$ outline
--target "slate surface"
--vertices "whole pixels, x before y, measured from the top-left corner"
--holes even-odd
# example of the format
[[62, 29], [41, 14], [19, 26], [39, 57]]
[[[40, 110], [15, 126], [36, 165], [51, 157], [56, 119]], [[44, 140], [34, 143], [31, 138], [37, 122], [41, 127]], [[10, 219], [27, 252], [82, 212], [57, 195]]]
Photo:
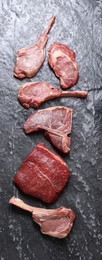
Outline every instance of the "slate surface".
[[[47, 1], [35, 0], [24, 1], [16, 0], [1, 0], [0, 5], [1, 12], [0, 19], [0, 111], [0, 208], [0, 260], [7, 260], [13, 259], [18, 260], [29, 260], [33, 259], [38, 260], [63, 260], [67, 259], [76, 260], [102, 260], [102, 71], [101, 53], [102, 47], [102, 0], [45, 0]], [[13, 70], [16, 51], [20, 48], [33, 43], [43, 30], [52, 15], [56, 15], [56, 22], [51, 31], [47, 47], [56, 40], [62, 43], [68, 44], [71, 48], [75, 50], [79, 67], [80, 78], [78, 84], [72, 89], [89, 89], [89, 94], [87, 100], [69, 99], [62, 98], [44, 103], [41, 108], [57, 105], [67, 105], [73, 108], [73, 114], [72, 145], [70, 155], [62, 156], [68, 164], [71, 174], [70, 181], [57, 201], [48, 207], [57, 207], [61, 205], [72, 208], [76, 213], [77, 217], [72, 231], [69, 237], [63, 240], [59, 240], [42, 235], [37, 224], [33, 223], [30, 215], [23, 211], [8, 205], [8, 200], [14, 195], [19, 197], [29, 204], [42, 207], [46, 206], [40, 201], [25, 195], [18, 189], [14, 185], [12, 181], [14, 174], [29, 151], [40, 141], [44, 142], [49, 148], [53, 149], [49, 143], [40, 132], [32, 135], [26, 136], [22, 130], [24, 122], [32, 110], [27, 111], [20, 105], [17, 99], [17, 95], [20, 84], [31, 80], [27, 79], [22, 81], [13, 77]], [[47, 57], [44, 65], [33, 80], [47, 80], [57, 86], [59, 86], [59, 81], [51, 70], [47, 64]]]

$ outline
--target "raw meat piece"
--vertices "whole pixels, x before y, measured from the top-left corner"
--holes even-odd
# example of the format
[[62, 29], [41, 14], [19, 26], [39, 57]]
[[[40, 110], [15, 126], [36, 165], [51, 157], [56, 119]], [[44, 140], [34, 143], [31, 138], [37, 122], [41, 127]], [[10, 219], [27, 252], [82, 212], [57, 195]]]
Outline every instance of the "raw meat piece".
[[85, 98], [88, 94], [88, 92], [86, 91], [61, 91], [57, 88], [45, 81], [41, 81], [43, 82], [32, 82], [26, 83], [21, 86], [20, 87], [18, 95], [18, 98], [22, 105], [26, 108], [32, 107], [37, 108], [45, 101], [51, 99], [53, 99], [59, 97], [68, 97]]
[[47, 28], [46, 29], [38, 39], [36, 43], [30, 46], [23, 48], [19, 50], [18, 49], [16, 60], [16, 64], [14, 68], [14, 76], [19, 78], [21, 79], [26, 77], [30, 78], [34, 76], [39, 70], [43, 63], [45, 59], [45, 48], [48, 38], [48, 34], [50, 30], [53, 25], [55, 20], [55, 16], [53, 16], [50, 20], [50, 21]]
[[25, 122], [24, 125], [24, 129], [26, 133], [29, 133], [37, 131], [41, 129], [45, 130], [45, 134], [47, 138], [48, 137], [51, 142], [56, 148], [65, 153], [69, 152], [70, 150], [70, 137], [68, 136], [67, 135], [71, 133], [72, 123], [72, 109], [68, 107], [62, 106], [57, 106], [53, 107], [50, 107], [45, 109], [39, 110], [38, 111], [31, 114]]
[[41, 230], [42, 233], [47, 235], [61, 239], [66, 237], [70, 232], [73, 226], [73, 223], [76, 217], [74, 212], [70, 209], [66, 208], [62, 206], [56, 209], [50, 209], [40, 208], [34, 207], [24, 203], [23, 201], [17, 198], [13, 197], [12, 197], [9, 202], [9, 203], [14, 205], [22, 209], [32, 213], [32, 217], [35, 222], [40, 226]]
[[27, 194], [31, 195], [42, 200], [43, 201], [48, 203], [52, 202], [57, 199], [58, 196], [63, 189], [66, 183], [70, 176], [70, 175], [67, 164], [63, 161], [61, 157], [55, 153], [54, 153], [47, 148], [44, 144], [40, 143], [30, 152], [30, 153], [26, 158], [21, 165], [19, 169], [14, 177], [14, 182], [19, 186], [21, 190]]
[[55, 42], [50, 46], [49, 50], [49, 54], [48, 61], [51, 67], [54, 71], [57, 77], [60, 78], [60, 84], [63, 89], [66, 89], [74, 85], [78, 80], [78, 67], [77, 63], [75, 59], [75, 52], [72, 50], [67, 46], [63, 44], [57, 43], [59, 42]]

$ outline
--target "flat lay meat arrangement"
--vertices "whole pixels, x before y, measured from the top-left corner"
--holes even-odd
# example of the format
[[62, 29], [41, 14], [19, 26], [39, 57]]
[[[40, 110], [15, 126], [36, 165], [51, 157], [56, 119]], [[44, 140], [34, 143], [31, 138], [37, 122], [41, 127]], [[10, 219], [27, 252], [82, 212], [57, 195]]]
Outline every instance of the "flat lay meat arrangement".
[[78, 67], [77, 63], [75, 59], [75, 52], [72, 50], [67, 46], [58, 42], [55, 42], [50, 46], [49, 51], [49, 55], [48, 60], [49, 64], [54, 71], [56, 75], [60, 80], [60, 84], [63, 89], [66, 89], [72, 86], [77, 83], [79, 75], [78, 74]]
[[24, 129], [26, 133], [29, 133], [37, 131], [41, 129], [45, 130], [45, 135], [56, 148], [61, 151], [65, 153], [66, 153], [70, 151], [70, 147], [71, 139], [68, 135], [71, 133], [72, 123], [72, 109], [64, 106], [55, 106], [57, 107], [52, 107], [40, 110], [31, 114], [25, 122], [24, 125]]
[[[34, 149], [27, 156], [16, 173], [13, 179], [15, 183], [23, 192], [39, 199], [47, 203], [51, 203], [57, 199], [59, 195], [63, 190], [70, 176], [70, 173], [67, 165], [61, 157], [47, 148], [43, 143], [38, 143]], [[70, 136], [72, 128], [72, 108], [65, 106], [55, 106], [36, 111], [30, 115], [24, 124], [24, 132], [27, 134], [40, 130], [44, 130], [45, 137], [60, 151], [67, 154], [70, 150], [71, 144], [71, 138]], [[71, 231], [75, 217], [73, 210], [66, 208], [62, 206], [58, 208], [54, 209], [37, 208], [26, 204], [18, 198], [12, 197], [9, 202], [9, 203], [14, 205], [31, 213], [34, 221], [40, 225], [41, 231], [43, 233], [58, 238], [65, 238]], [[79, 75], [78, 70], [78, 66], [76, 59], [75, 52], [66, 45], [55, 41], [50, 47], [48, 53], [48, 63], [55, 73], [55, 74], [60, 80], [60, 84], [63, 89], [66, 89], [71, 87], [77, 83]], [[26, 82], [19, 87], [18, 98], [21, 104], [26, 108], [37, 108], [45, 101], [59, 97], [70, 97], [81, 98], [83, 99], [87, 97], [88, 93], [87, 91], [62, 91], [46, 81], [39, 81], [35, 82]], [[16, 62], [14, 69], [14, 76], [22, 79], [27, 77], [30, 78], [36, 75], [45, 60], [45, 49], [48, 38], [48, 34], [55, 21], [55, 16], [53, 16], [44, 32], [40, 36], [35, 44], [25, 48], [20, 49], [17, 53]]]
[[59, 194], [63, 189], [70, 176], [70, 175], [67, 164], [64, 162], [60, 156], [54, 153], [47, 148], [44, 144], [40, 143], [30, 152], [30, 153], [23, 162], [19, 169], [14, 177], [14, 182], [19, 186], [21, 190], [27, 194], [31, 195], [42, 200], [43, 201], [48, 203], [52, 202], [57, 199], [57, 198]]
[[30, 46], [23, 48], [19, 50], [18, 49], [16, 60], [16, 64], [14, 68], [14, 76], [19, 78], [22, 79], [26, 77], [30, 78], [34, 76], [39, 70], [43, 63], [45, 59], [45, 47], [48, 40], [48, 34], [50, 30], [53, 25], [55, 20], [55, 16], [53, 16], [50, 21], [47, 28], [46, 29], [38, 39], [36, 43]]
[[82, 98], [86, 98], [88, 93], [87, 91], [62, 91], [55, 87], [49, 83], [45, 81], [41, 81], [43, 82], [31, 82], [23, 84], [19, 89], [18, 96], [18, 98], [21, 103], [25, 108], [29, 108], [32, 107], [37, 108], [44, 102], [50, 99], [53, 99], [59, 97], [69, 97]]
[[70, 209], [63, 207], [63, 206], [59, 208], [55, 209], [48, 209], [33, 207], [27, 204], [26, 204], [21, 200], [17, 198], [13, 197], [12, 197], [9, 202], [9, 203], [14, 205], [18, 207], [31, 213], [32, 213], [32, 217], [35, 222], [39, 225], [42, 233], [53, 237], [59, 238], [61, 239], [66, 237], [70, 232], [73, 226], [73, 224], [75, 217], [75, 213]]

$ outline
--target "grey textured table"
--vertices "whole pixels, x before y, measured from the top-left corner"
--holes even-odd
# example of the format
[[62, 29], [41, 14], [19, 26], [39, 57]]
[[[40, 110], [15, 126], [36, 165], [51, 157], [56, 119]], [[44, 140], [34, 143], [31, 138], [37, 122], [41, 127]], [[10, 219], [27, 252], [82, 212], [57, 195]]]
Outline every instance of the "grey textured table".
[[[63, 260], [67, 259], [76, 260], [102, 260], [102, 70], [101, 54], [102, 50], [102, 0], [72, 0], [68, 1], [62, 0], [48, 0], [44, 1], [38, 0], [22, 0], [1, 0], [0, 5], [1, 12], [0, 33], [0, 220], [0, 259], [3, 260], [29, 260], [33, 259], [38, 260]], [[79, 67], [80, 78], [77, 84], [73, 89], [80, 89], [89, 90], [89, 94], [87, 100], [72, 99], [62, 98], [47, 102], [40, 107], [43, 108], [56, 105], [66, 105], [73, 108], [73, 114], [72, 143], [70, 155], [63, 155], [64, 160], [68, 163], [71, 174], [70, 181], [56, 202], [47, 206], [53, 208], [62, 205], [72, 208], [76, 213], [77, 217], [72, 231], [69, 237], [63, 240], [58, 240], [41, 234], [38, 225], [33, 222], [29, 214], [7, 204], [9, 200], [14, 194], [29, 204], [41, 207], [46, 206], [40, 201], [24, 194], [14, 186], [12, 179], [16, 171], [25, 157], [35, 145], [40, 141], [44, 142], [49, 148], [54, 149], [44, 137], [41, 132], [26, 136], [23, 131], [23, 122], [34, 109], [26, 110], [19, 104], [17, 97], [18, 91], [20, 84], [31, 80], [27, 79], [21, 81], [13, 77], [13, 70], [16, 51], [20, 48], [33, 43], [44, 29], [52, 15], [56, 15], [56, 22], [50, 33], [47, 49], [55, 40], [67, 44], [75, 50]], [[59, 81], [51, 70], [47, 64], [47, 56], [46, 61], [41, 69], [33, 80], [46, 80], [59, 87]]]

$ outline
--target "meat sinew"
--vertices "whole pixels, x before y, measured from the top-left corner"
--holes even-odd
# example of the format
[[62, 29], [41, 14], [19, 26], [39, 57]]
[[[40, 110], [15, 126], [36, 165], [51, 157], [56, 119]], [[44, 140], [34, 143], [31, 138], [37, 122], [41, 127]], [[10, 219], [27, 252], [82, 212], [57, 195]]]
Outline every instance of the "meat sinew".
[[31, 213], [32, 213], [32, 217], [35, 222], [40, 226], [40, 229], [42, 233], [47, 235], [61, 239], [66, 237], [70, 232], [73, 226], [73, 223], [76, 217], [74, 212], [73, 211], [73, 210], [66, 208], [62, 206], [56, 209], [50, 209], [40, 208], [34, 207], [24, 203], [23, 201], [17, 198], [13, 197], [12, 197], [9, 202], [9, 203], [14, 205], [18, 207]]
[[22, 105], [26, 108], [32, 107], [37, 108], [45, 101], [59, 97], [70, 97], [83, 98], [87, 97], [88, 93], [87, 91], [60, 91], [60, 90], [49, 83], [45, 81], [41, 81], [43, 82], [31, 82], [23, 84], [19, 89], [18, 98]]
[[45, 130], [45, 135], [57, 149], [65, 153], [66, 153], [70, 151], [70, 145], [71, 139], [68, 135], [71, 133], [72, 123], [72, 109], [68, 107], [62, 106], [56, 106], [54, 107], [50, 107], [45, 109], [39, 110], [38, 111], [31, 114], [25, 122], [24, 125], [24, 129], [26, 133], [29, 133], [37, 131], [41, 129]]
[[30, 46], [23, 48], [19, 50], [18, 49], [16, 60], [16, 64], [14, 68], [14, 76], [19, 78], [21, 79], [26, 77], [30, 78], [34, 76], [39, 70], [43, 63], [45, 59], [45, 48], [48, 38], [48, 34], [51, 28], [54, 23], [55, 19], [55, 16], [53, 16], [50, 21], [47, 28], [46, 29], [38, 39], [36, 43]]
[[26, 158], [21, 165], [19, 169], [14, 177], [14, 181], [23, 192], [32, 196], [40, 199], [45, 202], [50, 203], [57, 199], [58, 196], [63, 189], [66, 183], [70, 176], [70, 175], [67, 164], [63, 161], [61, 157], [47, 148], [44, 144], [40, 143], [30, 152], [30, 153]]
[[72, 50], [67, 46], [63, 44], [57, 43], [59, 42], [55, 42], [50, 46], [49, 50], [49, 54], [48, 61], [51, 67], [54, 71], [57, 77], [60, 78], [60, 84], [63, 89], [66, 89], [74, 85], [78, 80], [78, 66], [76, 60], [75, 52]]

